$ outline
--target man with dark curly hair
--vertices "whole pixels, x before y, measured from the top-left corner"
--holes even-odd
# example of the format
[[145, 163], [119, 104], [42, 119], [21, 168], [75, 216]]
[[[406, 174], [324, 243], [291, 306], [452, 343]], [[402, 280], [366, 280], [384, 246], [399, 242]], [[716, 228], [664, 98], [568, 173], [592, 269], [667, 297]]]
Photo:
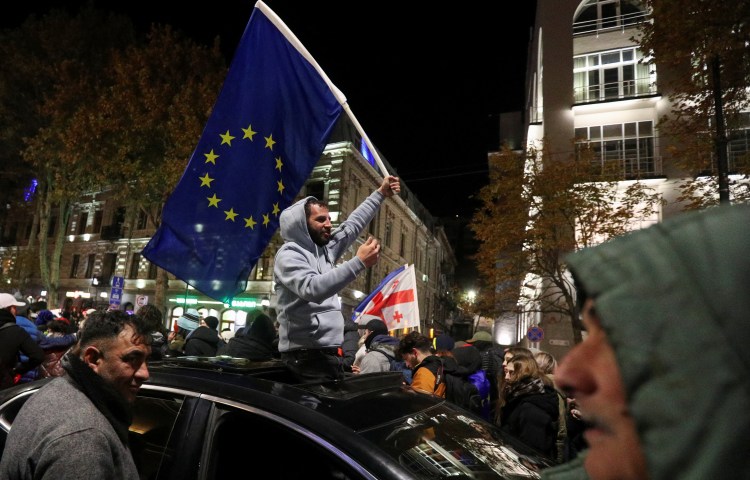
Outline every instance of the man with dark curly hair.
[[149, 377], [146, 361], [150, 352], [150, 332], [140, 316], [128, 314], [122, 311], [95, 312], [89, 317], [80, 333], [80, 339], [74, 350], [64, 356], [62, 362], [66, 375], [55, 379], [41, 388], [21, 408], [8, 435], [0, 467], [0, 479], [56, 478], [103, 479], [132, 479], [140, 477], [128, 446], [128, 431], [132, 418], [131, 406], [140, 387]]

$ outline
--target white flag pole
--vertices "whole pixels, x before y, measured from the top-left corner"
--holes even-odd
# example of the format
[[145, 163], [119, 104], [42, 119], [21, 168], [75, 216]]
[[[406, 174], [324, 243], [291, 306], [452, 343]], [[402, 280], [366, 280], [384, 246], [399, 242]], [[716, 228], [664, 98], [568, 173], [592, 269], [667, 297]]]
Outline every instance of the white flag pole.
[[381, 171], [384, 177], [389, 175], [389, 174], [381, 159], [380, 158], [378, 153], [371, 143], [368, 136], [367, 136], [359, 123], [352, 112], [348, 104], [342, 104], [345, 111], [353, 123], [355, 127], [362, 137], [366, 144], [369, 150], [373, 155], [377, 164]]
[[315, 69], [327, 84], [339, 103], [347, 114], [369, 149], [373, 155], [378, 166], [384, 177], [389, 175], [387, 170], [375, 149], [351, 110], [344, 95], [331, 81], [313, 57], [281, 19], [262, 1], [258, 0], [254, 7], [260, 9], [285, 37], [298, 51]]

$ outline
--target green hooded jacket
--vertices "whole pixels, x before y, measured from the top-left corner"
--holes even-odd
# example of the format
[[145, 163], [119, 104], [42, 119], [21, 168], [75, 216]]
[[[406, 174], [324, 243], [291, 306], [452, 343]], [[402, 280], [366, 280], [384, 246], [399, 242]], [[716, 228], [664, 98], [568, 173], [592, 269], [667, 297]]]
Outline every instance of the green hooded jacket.
[[[686, 213], [657, 225], [572, 254], [567, 262], [581, 294], [596, 299], [596, 310], [617, 358], [631, 412], [635, 421], [651, 480], [675, 479], [690, 480], [750, 478], [750, 208], [746, 206], [721, 206], [698, 212]], [[577, 465], [564, 465], [544, 472], [542, 478], [558, 480], [584, 479], [580, 459]]]

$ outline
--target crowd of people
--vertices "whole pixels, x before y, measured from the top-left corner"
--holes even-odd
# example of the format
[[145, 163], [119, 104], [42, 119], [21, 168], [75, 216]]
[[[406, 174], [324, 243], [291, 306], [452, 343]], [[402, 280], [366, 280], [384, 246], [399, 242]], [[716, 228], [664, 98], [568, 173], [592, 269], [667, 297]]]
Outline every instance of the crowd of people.
[[[281, 213], [281, 227], [286, 242], [277, 255], [274, 277], [279, 301], [277, 323], [261, 308], [250, 312], [245, 325], [228, 335], [218, 331], [219, 320], [188, 307], [168, 331], [161, 310], [148, 304], [135, 311], [83, 309], [78, 316], [53, 315], [44, 304], [28, 305], [9, 293], [0, 293], [0, 388], [42, 377], [56, 377], [21, 408], [10, 432], [0, 466], [1, 478], [42, 478], [45, 470], [64, 462], [59, 472], [90, 465], [97, 478], [137, 478], [127, 447], [128, 408], [141, 384], [148, 379], [147, 360], [180, 355], [226, 355], [260, 361], [279, 359], [300, 382], [338, 381], [350, 376], [401, 370], [404, 385], [417, 394], [439, 396], [467, 409], [561, 465], [541, 472], [548, 479], [728, 478], [750, 470], [744, 451], [749, 432], [744, 409], [750, 399], [745, 323], [750, 277], [749, 207], [722, 207], [708, 213], [691, 213], [569, 256], [569, 266], [576, 284], [586, 337], [559, 361], [547, 351], [495, 344], [489, 331], [477, 331], [471, 339], [458, 342], [445, 333], [430, 338], [416, 330], [396, 339], [380, 318], [358, 324], [343, 317], [336, 292], [378, 261], [379, 243], [371, 238], [361, 244], [352, 260], [333, 264], [352, 245], [385, 199], [399, 191], [398, 178], [388, 177], [339, 228], [332, 230], [327, 205], [310, 196]], [[734, 365], [711, 376], [711, 394], [695, 391], [694, 373], [708, 364]], [[62, 422], [54, 406], [62, 400], [77, 407]], [[669, 341], [664, 330], [671, 329], [680, 341]]]

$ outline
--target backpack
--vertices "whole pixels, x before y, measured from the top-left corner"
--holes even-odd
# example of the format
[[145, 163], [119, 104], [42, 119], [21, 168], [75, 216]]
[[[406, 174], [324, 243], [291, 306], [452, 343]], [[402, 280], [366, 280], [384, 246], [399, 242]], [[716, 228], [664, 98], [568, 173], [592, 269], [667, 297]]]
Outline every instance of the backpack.
[[472, 412], [489, 421], [490, 415], [490, 383], [484, 370], [480, 370], [466, 377], [461, 376], [446, 372], [445, 378], [446, 386], [446, 399], [452, 403]]
[[384, 355], [388, 359], [389, 363], [389, 371], [395, 371], [400, 372], [403, 374], [405, 382], [409, 385], [411, 383], [412, 373], [411, 369], [406, 365], [405, 361], [401, 360], [397, 360], [394, 356], [387, 352], [376, 348], [371, 351], [380, 353]]

